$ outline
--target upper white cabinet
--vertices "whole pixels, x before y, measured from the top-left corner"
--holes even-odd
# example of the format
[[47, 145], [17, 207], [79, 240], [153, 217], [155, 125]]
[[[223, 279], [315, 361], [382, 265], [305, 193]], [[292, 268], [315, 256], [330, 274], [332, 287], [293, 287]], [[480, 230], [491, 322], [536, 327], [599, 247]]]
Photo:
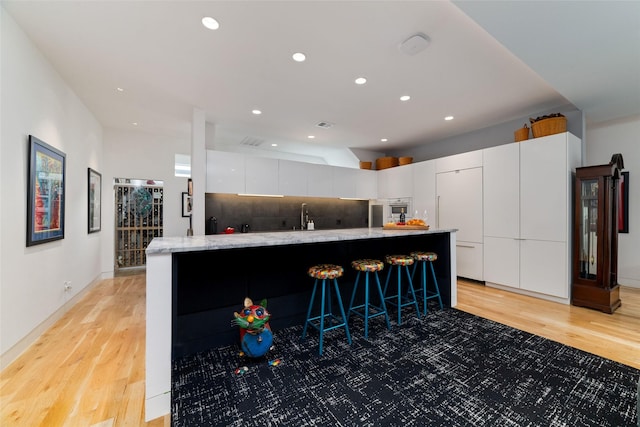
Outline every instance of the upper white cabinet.
[[245, 192], [249, 194], [263, 194], [270, 195], [279, 194], [279, 163], [278, 159], [246, 156], [245, 161]]
[[484, 204], [485, 226], [485, 251], [484, 272], [487, 283], [511, 287], [548, 296], [561, 302], [568, 303], [570, 294], [570, 276], [572, 177], [575, 170], [581, 164], [581, 141], [572, 134], [564, 133], [484, 150], [485, 194]]
[[333, 189], [333, 174], [330, 166], [315, 164], [307, 164], [307, 195], [313, 197], [332, 197]]
[[205, 191], [208, 193], [245, 193], [245, 155], [237, 153], [207, 150], [206, 154], [207, 156], [206, 182]]
[[332, 197], [352, 198], [356, 198], [357, 186], [357, 173], [358, 169], [342, 167], [331, 167], [332, 173]]
[[377, 171], [378, 193], [378, 199], [386, 199], [412, 197], [413, 191], [413, 171], [412, 173], [413, 164], [405, 165]]
[[308, 164], [301, 162], [283, 160], [279, 160], [279, 175], [278, 194], [294, 196], [307, 196], [307, 182], [308, 176], [307, 172]]
[[372, 170], [356, 169], [356, 197], [363, 199], [375, 199], [378, 197], [377, 184], [377, 178], [376, 171]]
[[436, 173], [439, 173], [471, 168], [482, 167], [482, 163], [483, 159], [482, 150], [474, 151], [458, 154], [436, 159]]
[[[424, 219], [425, 210], [427, 214], [427, 223], [432, 226], [435, 226], [436, 179], [435, 168], [435, 160], [429, 160], [416, 163], [412, 166], [413, 176], [413, 189], [412, 198], [414, 211], [417, 211], [419, 217]], [[415, 212], [410, 213], [415, 216]]]

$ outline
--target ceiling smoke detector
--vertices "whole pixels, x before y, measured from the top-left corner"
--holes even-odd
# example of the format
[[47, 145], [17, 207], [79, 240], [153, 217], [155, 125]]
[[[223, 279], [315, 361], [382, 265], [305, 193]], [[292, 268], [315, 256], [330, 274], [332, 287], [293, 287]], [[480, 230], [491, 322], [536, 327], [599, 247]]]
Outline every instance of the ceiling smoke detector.
[[319, 127], [327, 129], [333, 127], [334, 124], [329, 122], [320, 122], [315, 125], [318, 127]]
[[413, 35], [401, 43], [399, 46], [400, 51], [408, 55], [414, 55], [426, 49], [430, 42], [430, 40], [428, 36], [422, 33], [418, 33]]

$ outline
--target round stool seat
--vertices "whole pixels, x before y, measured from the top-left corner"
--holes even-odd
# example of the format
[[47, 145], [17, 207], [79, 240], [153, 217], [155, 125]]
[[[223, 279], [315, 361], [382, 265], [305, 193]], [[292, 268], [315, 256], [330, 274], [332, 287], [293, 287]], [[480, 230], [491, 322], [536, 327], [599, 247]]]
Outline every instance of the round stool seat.
[[408, 266], [413, 264], [415, 259], [411, 256], [403, 255], [386, 255], [385, 257], [385, 261], [389, 264], [399, 266]]
[[432, 262], [437, 260], [438, 258], [437, 254], [434, 252], [415, 251], [410, 253], [410, 257], [411, 256], [417, 261], [428, 261]]
[[308, 271], [308, 275], [314, 278], [319, 279], [333, 279], [343, 276], [344, 270], [342, 266], [331, 264], [321, 264], [310, 267]]
[[373, 272], [382, 270], [384, 268], [384, 264], [382, 261], [373, 259], [362, 259], [358, 260], [351, 261], [351, 265], [355, 270], [365, 272]]

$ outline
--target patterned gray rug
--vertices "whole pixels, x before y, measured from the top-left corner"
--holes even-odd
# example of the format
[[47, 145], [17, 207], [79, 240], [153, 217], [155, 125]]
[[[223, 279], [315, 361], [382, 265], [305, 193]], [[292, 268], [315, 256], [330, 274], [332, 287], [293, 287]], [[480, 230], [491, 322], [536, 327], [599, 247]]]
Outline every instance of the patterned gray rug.
[[[363, 338], [362, 321], [354, 316], [350, 321], [353, 343], [349, 347], [342, 330], [331, 331], [326, 337], [323, 357], [318, 357], [317, 332], [313, 328], [305, 341], [299, 342], [302, 326], [274, 331], [274, 348], [264, 358], [250, 359], [240, 356], [236, 346], [221, 348], [175, 360], [173, 365], [172, 422], [174, 426], [534, 426], [598, 426], [633, 427], [637, 425], [637, 386], [640, 376], [639, 370], [488, 320], [454, 309], [430, 310], [427, 318], [418, 319], [407, 313], [400, 327], [392, 320], [392, 330], [388, 331], [380, 317], [370, 321], [369, 340]], [[245, 373], [237, 371], [242, 366], [249, 368]]]

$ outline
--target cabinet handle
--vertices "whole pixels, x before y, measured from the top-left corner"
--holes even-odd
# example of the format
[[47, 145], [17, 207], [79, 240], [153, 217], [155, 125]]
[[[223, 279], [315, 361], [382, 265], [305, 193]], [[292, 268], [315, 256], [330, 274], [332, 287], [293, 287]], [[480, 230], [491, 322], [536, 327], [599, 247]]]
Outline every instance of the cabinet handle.
[[470, 248], [475, 248], [475, 246], [474, 245], [470, 245], [456, 244], [457, 247]]
[[436, 207], [436, 228], [440, 228], [439, 222], [440, 210], [440, 197], [438, 194], [437, 198]]

